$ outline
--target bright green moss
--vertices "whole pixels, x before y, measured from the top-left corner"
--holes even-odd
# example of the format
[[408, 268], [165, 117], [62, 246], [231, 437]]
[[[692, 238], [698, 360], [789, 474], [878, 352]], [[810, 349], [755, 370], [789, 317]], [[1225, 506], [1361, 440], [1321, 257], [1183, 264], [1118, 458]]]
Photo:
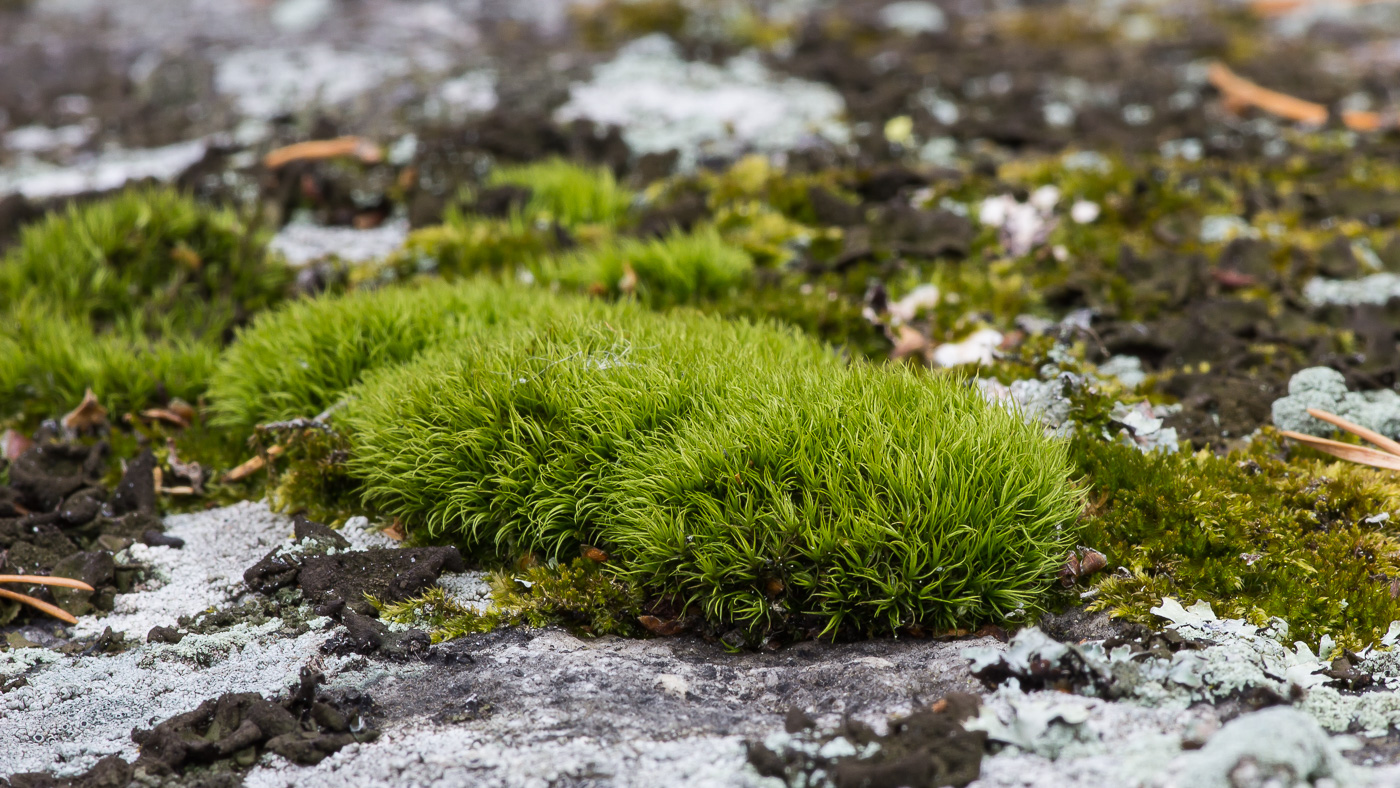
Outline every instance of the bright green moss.
[[0, 416], [16, 417], [25, 424], [56, 416], [76, 406], [89, 387], [116, 417], [169, 396], [195, 402], [201, 394], [215, 365], [218, 350], [209, 343], [185, 338], [150, 340], [144, 333], [121, 326], [95, 336], [87, 322], [60, 314], [31, 303], [22, 303], [0, 316]]
[[589, 168], [556, 158], [524, 165], [499, 167], [491, 172], [488, 182], [491, 186], [509, 185], [527, 187], [532, 191], [525, 213], [530, 219], [554, 221], [567, 227], [589, 224], [617, 225], [625, 218], [633, 200], [632, 193], [617, 183], [610, 170], [602, 167]]
[[346, 296], [291, 303], [261, 316], [239, 333], [237, 341], [223, 354], [209, 384], [215, 423], [249, 433], [256, 424], [301, 417], [313, 417], [334, 405], [368, 370], [407, 361], [435, 343], [502, 321], [512, 320], [549, 307], [547, 294], [521, 289], [447, 285], [428, 281], [421, 287], [356, 292]]
[[846, 368], [816, 344], [770, 327], [718, 321], [680, 312], [663, 318], [625, 305], [599, 313], [560, 302], [554, 314], [439, 348], [409, 365], [371, 375], [340, 418], [351, 438], [350, 472], [363, 481], [366, 505], [436, 539], [450, 539], [477, 553], [567, 555], [582, 543], [598, 544], [615, 556], [614, 571], [649, 593], [678, 597], [709, 618], [760, 632], [781, 629], [813, 634], [888, 633], [907, 624], [946, 627], [1010, 618], [1033, 606], [1074, 535], [1070, 527], [1078, 506], [1063, 448], [1004, 410], [990, 407], [958, 379], [869, 367]]
[[541, 263], [536, 269], [536, 276], [541, 282], [558, 283], [573, 289], [598, 295], [634, 295], [647, 305], [661, 307], [710, 300], [730, 293], [748, 281], [754, 266], [748, 254], [726, 243], [712, 227], [689, 233], [674, 231], [663, 238], [644, 241], [631, 238], [620, 238], [591, 249], [568, 254]]
[[96, 332], [127, 322], [153, 334], [216, 338], [286, 295], [293, 273], [262, 255], [260, 245], [230, 212], [208, 209], [175, 192], [163, 189], [137, 189], [94, 203], [72, 206], [25, 228], [16, 247], [0, 262], [0, 304], [14, 304], [24, 300], [73, 318], [89, 321]]
[[1075, 438], [1072, 454], [1090, 489], [1082, 542], [1105, 553], [1112, 566], [1125, 566], [1128, 573], [1111, 575], [1097, 583], [1093, 607], [1142, 622], [1152, 621], [1149, 609], [1167, 595], [1184, 601], [1207, 600], [1221, 616], [1247, 618], [1260, 624], [1270, 616], [1286, 618], [1298, 638], [1311, 643], [1326, 632], [1351, 649], [1374, 642], [1400, 614], [1391, 583], [1400, 576], [1400, 532], [1388, 521], [1366, 523], [1365, 518], [1400, 509], [1400, 490], [1389, 473], [1305, 455], [1284, 461], [1286, 447], [1268, 430], [1247, 449], [1222, 458], [1209, 453], [1145, 455], [1134, 449], [1088, 437]]
[[203, 391], [218, 350], [237, 325], [287, 295], [293, 274], [280, 264], [263, 257], [259, 240], [250, 236], [230, 212], [208, 209], [172, 191], [139, 189], [103, 201], [70, 207], [23, 229], [19, 242], [0, 262], [0, 415], [28, 421], [64, 412], [75, 405], [89, 387], [110, 410], [120, 414], [172, 395], [194, 402]]
[[419, 275], [434, 275], [449, 281], [482, 274], [510, 276], [558, 250], [559, 241], [552, 228], [526, 219], [518, 214], [502, 219], [463, 215], [450, 209], [443, 224], [416, 230], [410, 235], [403, 249], [383, 261], [352, 271], [352, 285], [388, 284], [408, 281]]

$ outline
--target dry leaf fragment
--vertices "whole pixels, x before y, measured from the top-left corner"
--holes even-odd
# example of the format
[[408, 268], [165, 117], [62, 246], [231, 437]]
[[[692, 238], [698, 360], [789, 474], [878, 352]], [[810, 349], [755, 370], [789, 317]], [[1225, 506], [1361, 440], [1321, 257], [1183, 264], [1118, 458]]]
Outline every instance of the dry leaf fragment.
[[681, 619], [664, 620], [653, 615], [643, 615], [638, 617], [639, 623], [650, 632], [659, 636], [667, 637], [679, 634], [686, 628]]
[[1089, 576], [1107, 567], [1108, 563], [1106, 556], [1100, 552], [1091, 548], [1080, 546], [1077, 551], [1072, 550], [1067, 553], [1065, 559], [1065, 564], [1058, 573], [1061, 584], [1066, 588], [1071, 587], [1081, 578]]
[[405, 539], [406, 533], [402, 521], [396, 518], [389, 528], [384, 529], [381, 533], [385, 536], [396, 542], [400, 542]]
[[290, 145], [275, 149], [265, 156], [263, 162], [268, 169], [277, 169], [295, 161], [312, 160], [321, 160], [342, 157], [354, 157], [367, 164], [377, 163], [383, 159], [383, 153], [379, 147], [366, 139], [356, 136], [345, 136], [334, 139], [310, 141]]
[[78, 432], [98, 429], [107, 425], [107, 409], [100, 404], [92, 390], [88, 387], [81, 403], [62, 418], [62, 423], [65, 428]]
[[0, 436], [0, 452], [6, 460], [13, 461], [19, 458], [24, 452], [33, 447], [34, 443], [29, 437], [13, 429], [7, 429]]
[[926, 354], [931, 344], [928, 338], [917, 330], [907, 325], [900, 325], [898, 329], [898, 335], [891, 353], [892, 359], [900, 359], [907, 356], [916, 355], [922, 356]]
[[179, 414], [169, 409], [148, 409], [141, 412], [141, 417], [147, 420], [154, 421], [161, 421], [183, 429], [189, 427], [189, 422]]

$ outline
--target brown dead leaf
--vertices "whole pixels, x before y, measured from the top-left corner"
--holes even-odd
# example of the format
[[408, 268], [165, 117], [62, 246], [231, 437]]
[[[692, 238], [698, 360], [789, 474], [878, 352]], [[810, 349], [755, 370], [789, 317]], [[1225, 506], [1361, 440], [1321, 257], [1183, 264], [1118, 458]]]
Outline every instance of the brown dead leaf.
[[597, 563], [604, 563], [608, 561], [609, 555], [604, 551], [598, 548], [589, 545], [585, 545], [580, 548], [581, 556], [584, 558]]
[[629, 263], [624, 263], [624, 272], [618, 283], [618, 289], [622, 294], [630, 295], [635, 292], [638, 282], [637, 274]]
[[34, 443], [29, 437], [13, 429], [7, 429], [0, 436], [0, 452], [6, 460], [13, 461], [19, 458], [24, 452], [33, 447]]
[[653, 615], [643, 615], [638, 617], [638, 622], [651, 633], [664, 637], [674, 636], [684, 631], [685, 625], [681, 619], [664, 620]]
[[406, 537], [406, 533], [402, 521], [396, 518], [392, 524], [381, 532], [385, 536], [396, 542], [402, 542]]
[[91, 431], [107, 426], [107, 409], [99, 403], [90, 387], [86, 392], [80, 404], [62, 418], [62, 423], [65, 428], [78, 432]]
[[930, 340], [920, 332], [906, 324], [898, 327], [898, 337], [891, 352], [891, 358], [898, 359], [913, 355], [924, 355], [931, 347]]
[[148, 409], [141, 412], [141, 417], [149, 421], [161, 421], [183, 429], [189, 427], [189, 422], [179, 414], [169, 409]]
[[1081, 554], [1079, 562], [1079, 577], [1086, 577], [1107, 568], [1108, 563], [1106, 556], [1098, 551], [1091, 548], [1081, 548]]

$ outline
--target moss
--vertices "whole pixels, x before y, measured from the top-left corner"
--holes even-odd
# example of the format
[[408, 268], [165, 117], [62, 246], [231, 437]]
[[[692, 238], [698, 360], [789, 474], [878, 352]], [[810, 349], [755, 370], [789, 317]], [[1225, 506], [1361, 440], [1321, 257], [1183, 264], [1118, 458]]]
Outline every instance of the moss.
[[386, 259], [352, 269], [351, 286], [363, 287], [408, 282], [422, 275], [433, 275], [449, 281], [479, 275], [514, 275], [536, 261], [556, 252], [560, 245], [559, 237], [552, 227], [527, 220], [518, 214], [503, 219], [464, 215], [450, 209], [442, 224], [415, 230], [409, 236], [403, 248]]
[[288, 295], [292, 273], [262, 255], [259, 239], [249, 235], [230, 212], [208, 209], [172, 191], [138, 189], [98, 202], [70, 207], [23, 229], [19, 242], [0, 262], [0, 414], [27, 421], [64, 412], [77, 402], [90, 386], [108, 408], [120, 414], [175, 396], [194, 402], [202, 392], [218, 351], [237, 325]]
[[636, 590], [603, 570], [597, 561], [579, 557], [569, 564], [532, 564], [518, 571], [499, 571], [491, 574], [492, 603], [483, 611], [457, 604], [440, 589], [434, 589], [417, 598], [390, 605], [376, 604], [383, 619], [428, 629], [435, 643], [506, 626], [541, 627], [560, 624], [580, 636], [640, 636], [643, 632], [637, 621], [642, 609], [642, 597]]
[[88, 320], [97, 332], [125, 324], [152, 334], [217, 338], [255, 313], [285, 297], [293, 276], [289, 269], [262, 255], [260, 246], [231, 212], [209, 209], [176, 192], [164, 189], [135, 189], [99, 202], [71, 206], [23, 229], [19, 242], [0, 263], [0, 303], [12, 304], [27, 301], [76, 319]]
[[674, 38], [680, 35], [691, 13], [680, 0], [605, 0], [599, 3], [571, 7], [571, 14], [578, 25], [580, 38], [593, 49], [612, 49], [630, 39], [653, 33], [663, 33]]
[[434, 538], [457, 541], [470, 551], [503, 557], [528, 551], [559, 557], [588, 542], [610, 551], [618, 561], [611, 570], [649, 593], [677, 597], [709, 618], [760, 632], [786, 628], [809, 634], [886, 633], [914, 623], [941, 628], [1009, 618], [1033, 606], [1070, 539], [1077, 498], [1067, 481], [1064, 449], [955, 379], [867, 367], [845, 368], [818, 346], [772, 327], [728, 323], [675, 312], [665, 319], [622, 305], [598, 314], [561, 301], [552, 315], [443, 348], [359, 386], [343, 420], [352, 439], [351, 472], [363, 480], [366, 505]]
[[1400, 577], [1400, 534], [1389, 522], [1365, 523], [1365, 518], [1400, 507], [1400, 488], [1386, 472], [1321, 459], [1311, 453], [1290, 457], [1272, 430], [1267, 430], [1246, 449], [1223, 457], [1208, 453], [1145, 456], [1134, 449], [1082, 436], [1074, 440], [1072, 454], [1091, 491], [1081, 538], [1126, 571], [1097, 582], [1093, 607], [1145, 623], [1151, 620], [1149, 608], [1166, 596], [1185, 600], [1206, 599], [1220, 615], [1262, 622], [1271, 616], [1285, 617], [1301, 640], [1312, 642], [1327, 632], [1345, 646], [1358, 649], [1376, 640], [1400, 614], [1391, 583]]
[[292, 303], [258, 317], [221, 357], [209, 385], [215, 424], [240, 430], [246, 437], [258, 423], [313, 417], [340, 402], [343, 394], [373, 368], [405, 362], [439, 341], [500, 321], [512, 320], [546, 307], [540, 295], [523, 289], [482, 288], [469, 285], [454, 287], [427, 281], [422, 286], [352, 293], [347, 296]]
[[535, 277], [542, 282], [557, 283], [584, 292], [607, 296], [634, 295], [648, 306], [661, 307], [710, 300], [730, 293], [748, 280], [753, 268], [752, 260], [745, 252], [726, 243], [712, 227], [689, 233], [674, 231], [662, 238], [644, 241], [625, 237], [604, 243], [594, 248], [564, 255], [537, 265]]
[[76, 406], [89, 387], [115, 417], [153, 405], [168, 396], [194, 401], [201, 395], [218, 358], [216, 346], [186, 338], [151, 340], [142, 332], [124, 326], [94, 336], [89, 324], [26, 301], [0, 315], [0, 414], [26, 424], [57, 416]]
[[590, 168], [556, 158], [523, 165], [497, 167], [489, 176], [488, 183], [493, 186], [510, 185], [528, 188], [531, 194], [525, 210], [526, 217], [536, 221], [556, 222], [566, 227], [594, 224], [616, 226], [624, 220], [634, 198], [630, 191], [618, 184], [611, 171], [603, 167]]

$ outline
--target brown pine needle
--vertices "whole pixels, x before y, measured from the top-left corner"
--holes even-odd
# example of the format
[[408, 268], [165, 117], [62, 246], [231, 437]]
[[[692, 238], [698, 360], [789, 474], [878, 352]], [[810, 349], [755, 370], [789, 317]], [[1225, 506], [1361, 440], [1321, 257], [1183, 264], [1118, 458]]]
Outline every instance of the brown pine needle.
[[1280, 434], [1304, 444], [1336, 457], [1368, 466], [1393, 470], [1400, 470], [1400, 457], [1378, 450], [1344, 443], [1286, 430], [1281, 430]]
[[0, 574], [0, 583], [21, 583], [72, 588], [91, 592], [95, 590], [92, 586], [82, 581], [74, 579], [61, 577], [36, 575], [18, 575]]
[[351, 156], [357, 158], [367, 164], [377, 163], [383, 158], [379, 147], [369, 141], [357, 136], [345, 136], [329, 140], [320, 140], [298, 143], [275, 149], [265, 156], [263, 162], [268, 169], [277, 169], [295, 161], [308, 160], [319, 160]]
[[1323, 105], [1264, 88], [1236, 74], [1227, 66], [1216, 61], [1209, 67], [1208, 78], [1210, 83], [1220, 91], [1228, 101], [1254, 107], [1289, 120], [1320, 126], [1327, 122], [1329, 115], [1327, 108]]
[[1307, 413], [1315, 418], [1329, 423], [1345, 431], [1355, 435], [1389, 453], [1400, 456], [1400, 443], [1369, 429], [1346, 420], [1328, 412], [1313, 408], [1308, 408]]
[[[1208, 76], [1210, 83], [1220, 91], [1228, 108], [1235, 110], [1251, 107], [1297, 122], [1318, 126], [1324, 125], [1331, 114], [1323, 104], [1307, 101], [1287, 94], [1265, 88], [1236, 74], [1222, 63], [1215, 62], [1210, 67]], [[1366, 111], [1348, 111], [1341, 114], [1343, 124], [1352, 131], [1363, 132], [1376, 131], [1397, 125], [1389, 115]]]
[[77, 624], [77, 619], [66, 611], [56, 606], [38, 599], [1, 588], [0, 589], [0, 598], [8, 598], [33, 607], [69, 624]]
[[1328, 5], [1353, 6], [1361, 6], [1390, 1], [1391, 0], [1326, 0], [1322, 2], [1315, 0], [1251, 0], [1250, 7], [1257, 15], [1265, 17], [1276, 17], [1286, 15], [1302, 8], [1313, 7], [1324, 7]]

